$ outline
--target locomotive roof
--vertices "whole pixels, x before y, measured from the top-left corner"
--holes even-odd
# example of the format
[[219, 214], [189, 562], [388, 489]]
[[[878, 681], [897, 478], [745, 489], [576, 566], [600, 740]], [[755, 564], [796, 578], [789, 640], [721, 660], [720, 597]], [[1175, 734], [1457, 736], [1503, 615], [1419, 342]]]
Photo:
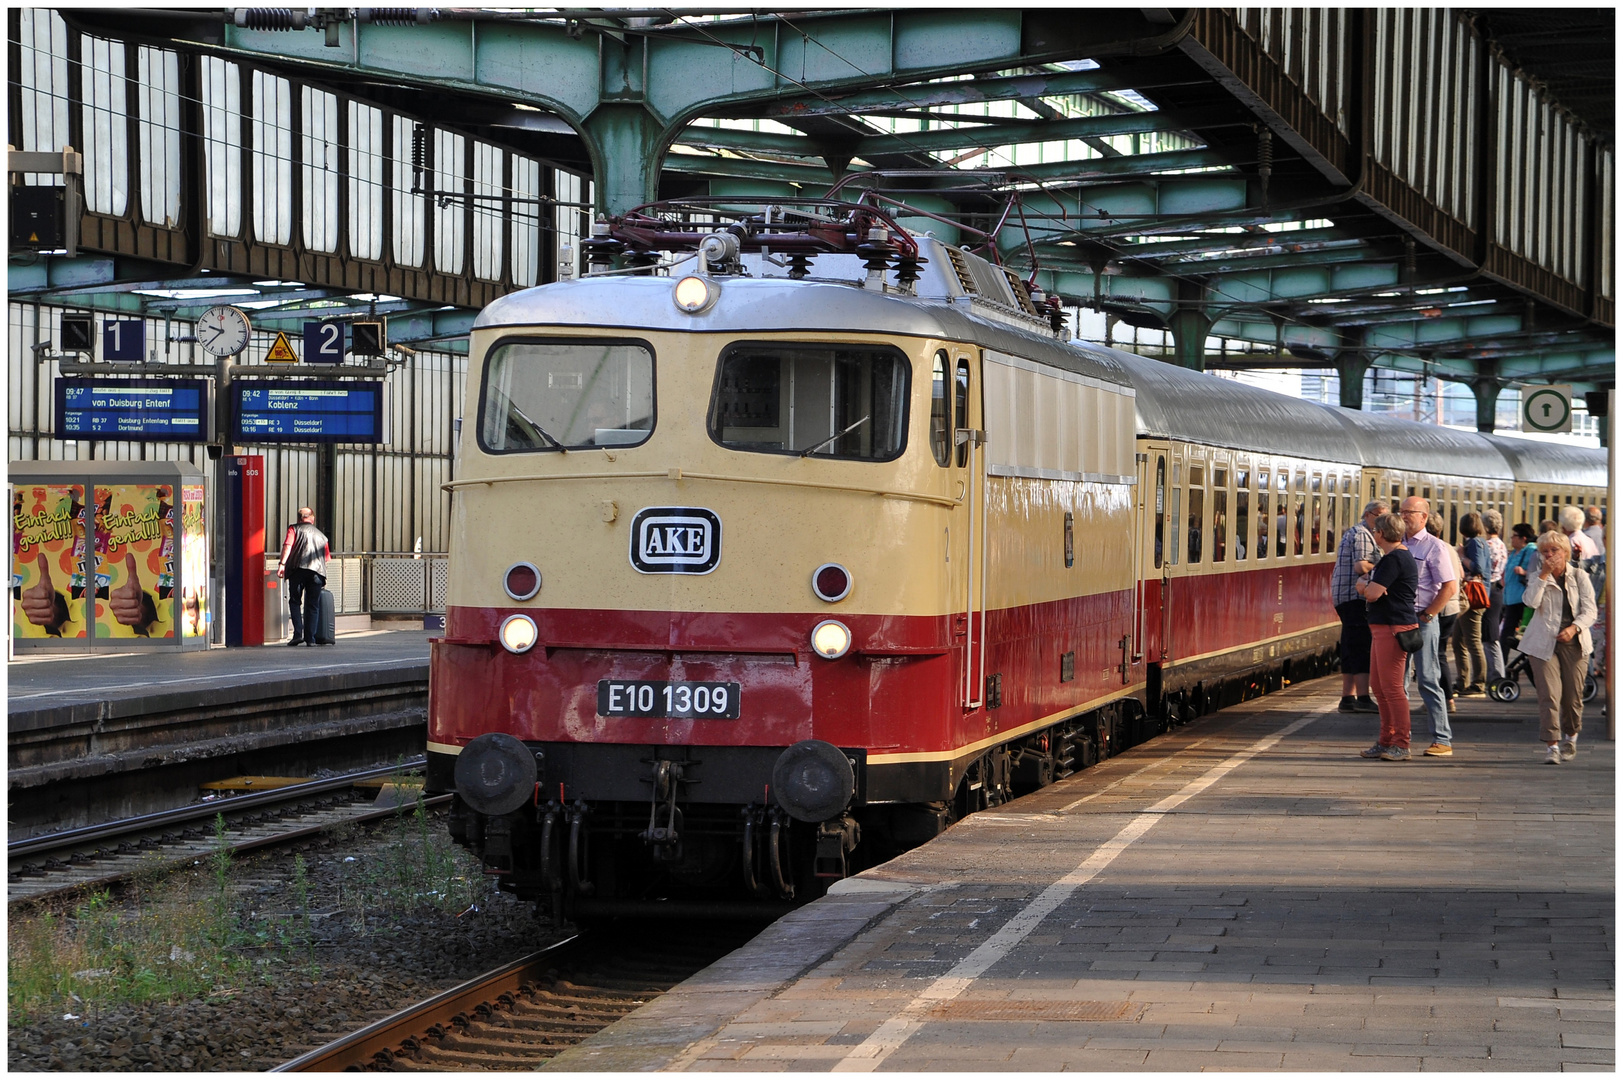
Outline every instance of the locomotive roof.
[[979, 315], [965, 302], [888, 293], [836, 281], [774, 277], [714, 276], [721, 294], [709, 311], [696, 315], [679, 310], [671, 299], [674, 278], [645, 276], [618, 276], [558, 282], [509, 294], [487, 306], [475, 322], [475, 330], [502, 327], [569, 327], [739, 335], [754, 332], [855, 332], [944, 339], [971, 342], [1121, 386], [1131, 385], [1118, 356], [1103, 350], [1079, 350], [1033, 332]]
[[1599, 449], [1485, 434], [1484, 439], [1501, 451], [1510, 462], [1518, 478], [1524, 482], [1603, 487], [1608, 483], [1606, 451]]
[[1110, 350], [1125, 367], [1136, 388], [1136, 403], [1140, 433], [1152, 436], [1322, 460], [1360, 463], [1363, 457], [1358, 442], [1336, 416], [1316, 403], [1267, 391], [1231, 380], [1220, 379], [1161, 361]]

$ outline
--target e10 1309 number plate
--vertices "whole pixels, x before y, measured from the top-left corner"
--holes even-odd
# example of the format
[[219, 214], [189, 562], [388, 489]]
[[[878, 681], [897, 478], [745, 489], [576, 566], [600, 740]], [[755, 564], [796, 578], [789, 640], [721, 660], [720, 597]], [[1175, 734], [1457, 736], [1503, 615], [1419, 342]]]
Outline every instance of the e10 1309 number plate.
[[597, 691], [597, 714], [606, 717], [737, 719], [740, 715], [740, 684], [732, 682], [681, 682], [626, 680], [600, 680]]

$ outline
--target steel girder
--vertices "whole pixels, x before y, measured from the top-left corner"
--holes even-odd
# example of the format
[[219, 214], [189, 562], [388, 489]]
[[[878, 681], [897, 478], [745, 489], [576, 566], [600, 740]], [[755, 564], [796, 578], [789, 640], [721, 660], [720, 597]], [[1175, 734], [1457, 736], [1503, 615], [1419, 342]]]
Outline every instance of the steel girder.
[[599, 210], [616, 213], [655, 198], [661, 161], [691, 119], [752, 107], [761, 108], [794, 93], [818, 97], [944, 77], [1165, 47], [1181, 32], [1129, 9], [1103, 11], [1083, 20], [1056, 10], [901, 10], [749, 18], [636, 29], [577, 21], [529, 21], [487, 13], [475, 18], [401, 27], [348, 20], [337, 24], [335, 47], [316, 31], [277, 32], [224, 27], [224, 47], [241, 58], [303, 65], [335, 75], [430, 86], [440, 90], [505, 97], [557, 113], [580, 133], [592, 158]]

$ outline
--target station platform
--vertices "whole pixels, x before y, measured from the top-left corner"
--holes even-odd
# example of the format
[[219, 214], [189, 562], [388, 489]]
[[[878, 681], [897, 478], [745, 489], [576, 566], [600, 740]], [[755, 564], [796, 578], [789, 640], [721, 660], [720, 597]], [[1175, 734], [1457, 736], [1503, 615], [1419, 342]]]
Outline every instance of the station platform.
[[165, 809], [194, 797], [199, 783], [241, 773], [301, 775], [346, 762], [357, 753], [421, 753], [425, 738], [429, 635], [419, 628], [340, 632], [335, 646], [213, 648], [209, 650], [22, 656], [8, 663], [8, 759], [9, 831], [12, 839], [119, 816]]
[[1359, 759], [1379, 727], [1374, 715], [1337, 713], [1339, 678], [1323, 679], [1214, 714], [1006, 806], [971, 816], [925, 847], [838, 884], [831, 894], [781, 919], [749, 945], [554, 1060], [554, 1070], [633, 1071], [1487, 1070], [1612, 1070], [1615, 1065], [1615, 755], [1598, 702], [1589, 703], [1575, 761], [1545, 766], [1531, 692], [1512, 706], [1466, 698], [1454, 720], [1454, 756], [1392, 763]]

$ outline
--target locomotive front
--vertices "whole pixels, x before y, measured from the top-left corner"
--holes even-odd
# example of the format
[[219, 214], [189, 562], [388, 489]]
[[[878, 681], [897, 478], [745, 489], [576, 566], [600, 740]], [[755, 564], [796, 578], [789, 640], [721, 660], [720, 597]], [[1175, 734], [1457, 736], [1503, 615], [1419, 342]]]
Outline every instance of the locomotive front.
[[953, 693], [962, 679], [962, 582], [951, 573], [964, 485], [952, 462], [950, 379], [936, 358], [949, 346], [927, 307], [858, 284], [756, 278], [612, 276], [551, 284], [500, 300], [482, 315], [470, 341], [469, 408], [453, 484], [451, 562], [445, 635], [431, 646], [429, 790], [457, 792], [451, 828], [508, 890], [570, 916], [629, 912], [686, 898], [714, 911], [731, 899], [801, 900], [854, 868], [863, 851], [878, 855], [935, 834], [951, 791], [907, 762], [909, 752], [939, 750], [963, 739]]

